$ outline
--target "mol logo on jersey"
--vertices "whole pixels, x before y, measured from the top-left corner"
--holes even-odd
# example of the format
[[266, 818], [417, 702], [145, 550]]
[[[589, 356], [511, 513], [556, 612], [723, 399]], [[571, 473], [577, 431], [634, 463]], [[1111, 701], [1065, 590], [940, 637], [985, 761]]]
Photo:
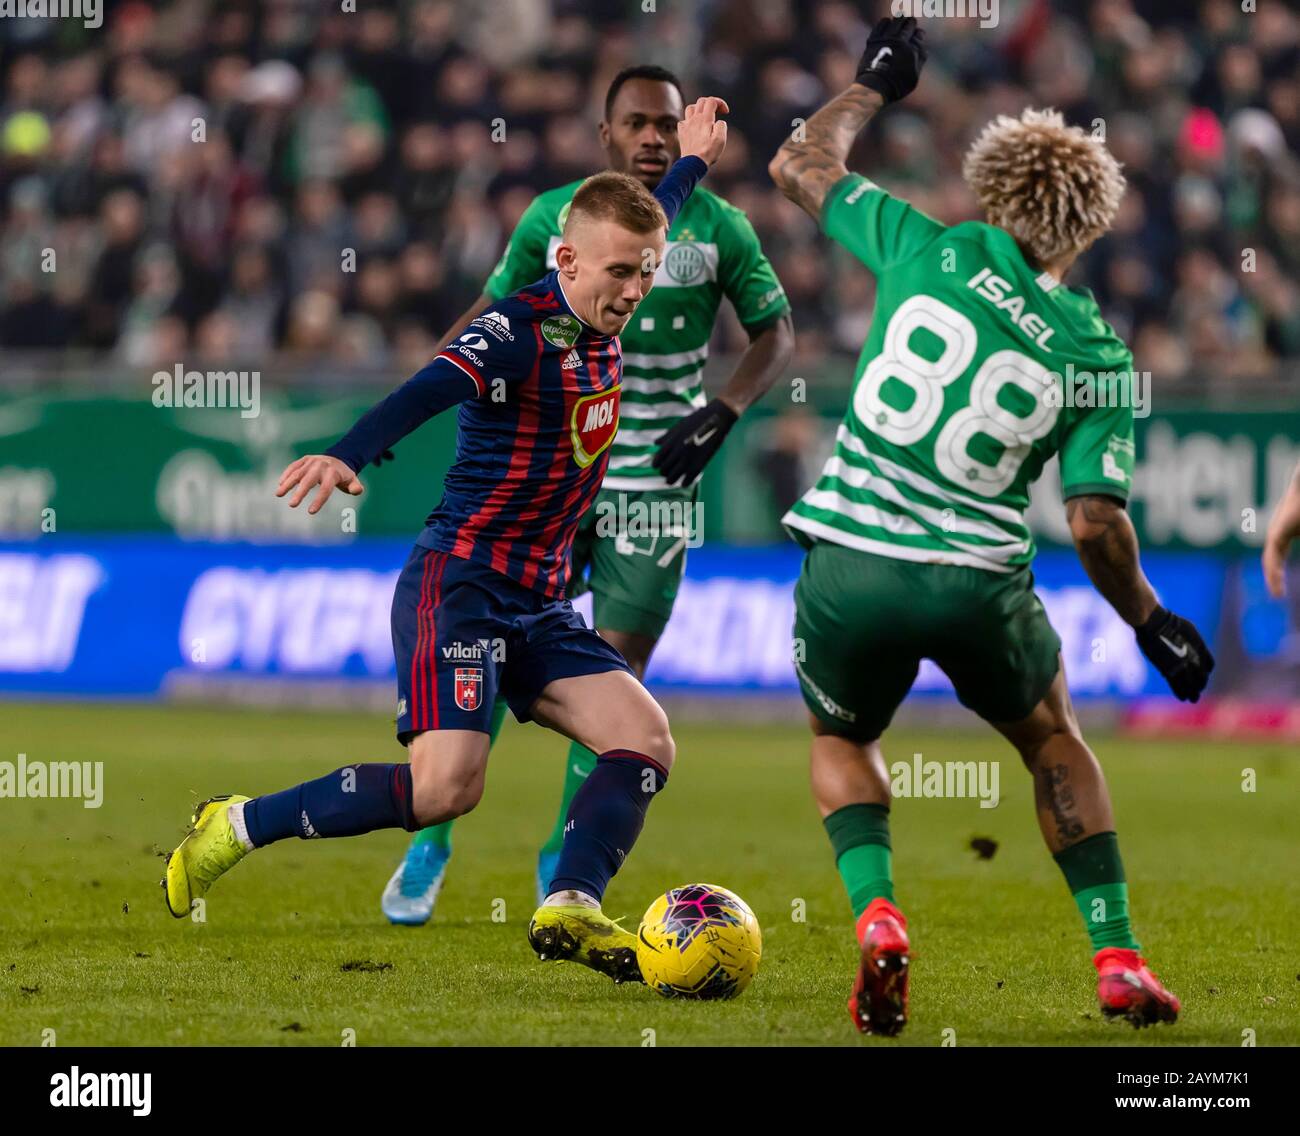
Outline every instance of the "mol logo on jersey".
[[611, 390], [581, 398], [574, 404], [571, 420], [571, 436], [574, 458], [581, 467], [586, 468], [610, 445], [617, 431], [620, 388], [616, 387]]

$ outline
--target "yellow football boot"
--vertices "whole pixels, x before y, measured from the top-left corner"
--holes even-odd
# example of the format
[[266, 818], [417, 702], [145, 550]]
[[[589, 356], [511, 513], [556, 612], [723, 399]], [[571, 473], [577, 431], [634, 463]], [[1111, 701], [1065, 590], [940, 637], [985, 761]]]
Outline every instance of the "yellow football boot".
[[574, 961], [610, 977], [617, 983], [643, 981], [637, 960], [635, 936], [604, 915], [598, 907], [578, 905], [543, 905], [534, 913], [528, 928], [529, 943], [542, 961]]
[[228, 813], [231, 805], [249, 800], [246, 796], [228, 795], [211, 798], [199, 804], [192, 818], [191, 829], [179, 846], [168, 856], [165, 877], [162, 883], [169, 911], [176, 919], [189, 915], [193, 899], [204, 896], [215, 881], [244, 857], [249, 850], [240, 839], [229, 819]]

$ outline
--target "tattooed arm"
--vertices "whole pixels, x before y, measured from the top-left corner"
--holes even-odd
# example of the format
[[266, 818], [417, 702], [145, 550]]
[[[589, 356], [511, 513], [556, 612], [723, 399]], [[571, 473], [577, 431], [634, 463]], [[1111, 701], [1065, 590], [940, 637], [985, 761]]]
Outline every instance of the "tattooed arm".
[[1140, 566], [1137, 535], [1126, 510], [1117, 499], [1099, 495], [1086, 495], [1070, 498], [1066, 503], [1067, 517], [1077, 553], [1091, 581], [1098, 591], [1130, 626], [1137, 627], [1145, 623], [1157, 606], [1155, 595]]
[[1194, 624], [1160, 605], [1140, 566], [1137, 535], [1121, 501], [1104, 495], [1085, 494], [1068, 499], [1065, 508], [1077, 553], [1094, 586], [1136, 633], [1137, 646], [1168, 682], [1172, 691], [1180, 700], [1196, 702], [1205, 688], [1216, 661]]
[[884, 105], [884, 98], [877, 92], [855, 83], [816, 112], [805, 124], [802, 141], [787, 138], [769, 165], [769, 174], [783, 194], [820, 222], [823, 201], [831, 187], [848, 173], [846, 160], [858, 133]]

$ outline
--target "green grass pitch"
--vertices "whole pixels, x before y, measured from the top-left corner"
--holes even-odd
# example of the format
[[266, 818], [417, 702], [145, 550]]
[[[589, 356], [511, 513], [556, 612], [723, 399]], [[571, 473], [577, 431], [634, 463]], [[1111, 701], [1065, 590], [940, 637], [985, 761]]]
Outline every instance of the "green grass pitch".
[[[160, 852], [178, 841], [195, 801], [218, 792], [265, 793], [354, 761], [399, 759], [387, 722], [378, 716], [15, 703], [2, 706], [5, 759], [104, 761], [106, 798], [98, 811], [71, 800], [0, 800], [0, 1044], [39, 1045], [48, 1029], [62, 1045], [355, 1044], [659, 1044], [1240, 1045], [1249, 1029], [1261, 1046], [1300, 1044], [1300, 925], [1294, 835], [1300, 764], [1283, 746], [1094, 738], [1113, 790], [1138, 931], [1154, 967], [1184, 1003], [1179, 1024], [1140, 1032], [1099, 1018], [1087, 940], [1059, 873], [1042, 846], [1031, 812], [1031, 785], [1012, 752], [992, 733], [892, 733], [888, 759], [1000, 760], [1001, 806], [982, 811], [973, 800], [901, 799], [893, 811], [896, 887], [913, 934], [912, 1020], [900, 1040], [859, 1039], [844, 1010], [855, 959], [850, 917], [806, 783], [806, 740], [802, 727], [678, 726], [678, 765], [633, 855], [607, 895], [606, 911], [635, 921], [656, 894], [673, 885], [707, 880], [733, 888], [754, 907], [764, 930], [764, 960], [754, 985], [734, 1003], [670, 1003], [642, 987], [618, 987], [579, 966], [537, 963], [525, 940], [535, 851], [554, 818], [565, 744], [536, 726], [508, 725], [491, 761], [484, 803], [459, 824], [446, 886], [433, 923], [420, 930], [388, 926], [377, 901], [407, 837], [387, 832], [350, 840], [283, 843], [250, 857], [212, 890], [205, 924], [170, 919], [163, 906]], [[968, 847], [973, 836], [997, 841], [994, 858], [982, 861]], [[1246, 768], [1256, 770], [1257, 791], [1242, 791]]]

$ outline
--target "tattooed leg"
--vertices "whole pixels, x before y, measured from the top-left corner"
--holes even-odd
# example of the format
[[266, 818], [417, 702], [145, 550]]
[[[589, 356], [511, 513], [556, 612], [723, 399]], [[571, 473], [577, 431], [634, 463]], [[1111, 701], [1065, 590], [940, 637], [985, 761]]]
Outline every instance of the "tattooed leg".
[[1013, 723], [995, 723], [996, 728], [1016, 747], [1035, 782], [1035, 801], [1040, 830], [1053, 854], [1094, 834], [1114, 829], [1109, 797], [1101, 767], [1080, 734], [1070, 701], [1062, 669], [1045, 697], [1026, 719]]

